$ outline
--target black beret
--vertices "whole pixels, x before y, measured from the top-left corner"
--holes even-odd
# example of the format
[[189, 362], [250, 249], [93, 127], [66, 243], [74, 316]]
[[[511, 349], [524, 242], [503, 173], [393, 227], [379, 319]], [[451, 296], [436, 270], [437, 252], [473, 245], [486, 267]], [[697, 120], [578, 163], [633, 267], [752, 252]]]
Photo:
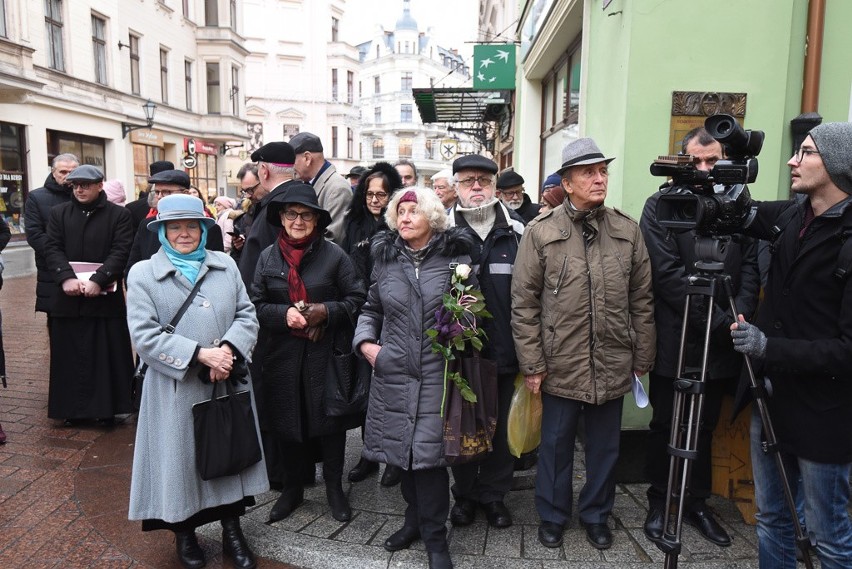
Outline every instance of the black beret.
[[491, 160], [483, 156], [475, 154], [469, 154], [456, 159], [453, 163], [452, 168], [453, 175], [459, 171], [466, 169], [476, 169], [486, 171], [496, 175], [498, 169], [497, 164]]
[[174, 162], [162, 160], [160, 161], [155, 161], [149, 165], [149, 175], [152, 176], [160, 172], [168, 170], [175, 170]]
[[295, 153], [293, 148], [290, 144], [280, 141], [267, 143], [253, 152], [250, 157], [253, 162], [264, 162], [283, 165], [292, 165], [295, 161]]
[[190, 180], [189, 176], [185, 171], [179, 170], [164, 170], [148, 178], [148, 183], [153, 184], [161, 183], [162, 184], [174, 184], [182, 187], [186, 189], [190, 189]]
[[497, 189], [509, 188], [519, 186], [524, 184], [524, 180], [523, 177], [513, 170], [507, 170], [498, 177], [496, 185]]
[[81, 165], [76, 168], [66, 177], [66, 181], [73, 184], [75, 182], [101, 182], [104, 178], [103, 172], [98, 168], [92, 165]]
[[300, 154], [304, 152], [323, 152], [323, 148], [319, 137], [309, 132], [301, 132], [290, 138], [290, 143], [293, 147], [296, 154]]

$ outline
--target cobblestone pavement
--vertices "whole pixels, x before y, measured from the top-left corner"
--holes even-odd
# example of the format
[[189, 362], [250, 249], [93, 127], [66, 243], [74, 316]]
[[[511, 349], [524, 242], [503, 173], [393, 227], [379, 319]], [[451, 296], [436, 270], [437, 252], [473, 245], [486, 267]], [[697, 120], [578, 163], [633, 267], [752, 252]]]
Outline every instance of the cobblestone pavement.
[[[133, 417], [110, 429], [93, 426], [66, 428], [46, 417], [49, 361], [45, 316], [33, 313], [34, 275], [7, 279], [0, 295], [10, 388], [0, 391], [0, 420], [10, 440], [0, 448], [0, 568], [95, 568], [180, 567], [174, 555], [172, 536], [166, 532], [141, 533], [139, 524], [126, 520], [134, 430]], [[419, 568], [428, 566], [421, 541], [408, 550], [389, 554], [380, 546], [386, 537], [402, 525], [404, 504], [398, 488], [382, 488], [375, 474], [360, 484], [346, 485], [354, 511], [353, 520], [342, 525], [330, 516], [321, 480], [306, 492], [306, 502], [287, 519], [270, 526], [265, 521], [278, 493], [271, 492], [258, 497], [258, 505], [248, 513], [242, 525], [255, 551], [263, 557], [259, 566], [273, 568], [300, 567], [318, 569]], [[611, 526], [616, 540], [611, 550], [599, 551], [588, 545], [575, 517], [560, 549], [546, 549], [536, 541], [537, 518], [533, 505], [533, 471], [516, 475], [515, 487], [506, 500], [516, 524], [502, 531], [489, 528], [481, 512], [472, 526], [450, 530], [450, 549], [458, 569], [510, 568], [539, 569], [643, 568], [663, 565], [663, 555], [641, 533], [645, 515], [644, 484], [619, 484]], [[722, 549], [702, 539], [691, 527], [684, 528], [681, 568], [757, 568], [755, 534], [730, 502], [714, 497], [710, 502], [733, 537], [733, 546]], [[198, 529], [211, 567], [223, 567], [217, 524]], [[360, 443], [357, 431], [352, 431], [347, 446], [347, 470], [357, 462]], [[576, 490], [583, 484], [582, 451], [577, 455]]]

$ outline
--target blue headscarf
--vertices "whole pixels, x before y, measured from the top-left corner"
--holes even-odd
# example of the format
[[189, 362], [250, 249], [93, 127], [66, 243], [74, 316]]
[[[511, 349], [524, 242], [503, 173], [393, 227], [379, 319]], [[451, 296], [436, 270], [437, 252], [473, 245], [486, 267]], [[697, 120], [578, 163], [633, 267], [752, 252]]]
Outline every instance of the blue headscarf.
[[191, 284], [195, 284], [201, 265], [206, 256], [206, 243], [208, 231], [207, 225], [199, 221], [201, 232], [201, 237], [198, 247], [193, 251], [187, 254], [180, 253], [171, 246], [166, 237], [165, 230], [166, 232], [165, 223], [160, 223], [158, 229], [158, 237], [164, 251], [171, 262], [175, 267]]

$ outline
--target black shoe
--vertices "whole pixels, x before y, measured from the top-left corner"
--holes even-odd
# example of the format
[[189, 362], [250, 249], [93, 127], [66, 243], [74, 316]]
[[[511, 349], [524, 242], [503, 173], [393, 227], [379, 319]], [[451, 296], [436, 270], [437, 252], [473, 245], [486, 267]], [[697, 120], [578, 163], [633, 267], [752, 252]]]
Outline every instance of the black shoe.
[[538, 538], [541, 544], [549, 548], [557, 548], [561, 546], [563, 542], [563, 533], [564, 529], [561, 525], [551, 522], [541, 522], [538, 529]]
[[413, 542], [420, 538], [420, 534], [419, 529], [408, 526], [403, 526], [402, 528], [387, 538], [384, 543], [384, 547], [388, 552], [393, 552], [409, 548]]
[[665, 520], [663, 509], [651, 506], [648, 513], [643, 527], [646, 537], [653, 542], [658, 542], [662, 540]]
[[582, 523], [585, 529], [588, 542], [594, 547], [601, 550], [611, 548], [613, 541], [613, 537], [611, 531], [606, 523]]
[[186, 532], [175, 532], [175, 540], [177, 556], [181, 564], [188, 569], [199, 569], [205, 566], [206, 562], [203, 551], [198, 542], [197, 537], [194, 531], [188, 531]]
[[330, 507], [332, 517], [339, 522], [346, 522], [351, 520], [352, 516], [352, 511], [348, 499], [343, 491], [341, 482], [339, 480], [326, 483], [326, 494], [328, 503]]
[[278, 499], [270, 511], [268, 523], [274, 523], [288, 517], [304, 500], [304, 492], [302, 487], [295, 490], [289, 489], [284, 491]]
[[453, 569], [454, 566], [451, 559], [449, 552], [446, 550], [441, 552], [428, 552], [429, 569]]
[[380, 482], [382, 486], [389, 487], [395, 486], [400, 483], [402, 470], [401, 468], [396, 466], [386, 465], [383, 475]]
[[537, 464], [538, 458], [538, 452], [537, 450], [522, 454], [519, 458], [515, 458], [514, 463], [514, 471], [524, 471], [532, 469]]
[[496, 501], [482, 504], [487, 520], [490, 526], [496, 528], [503, 528], [510, 527], [513, 523], [511, 514], [503, 501]]
[[365, 480], [370, 475], [378, 471], [379, 467], [378, 463], [361, 458], [356, 466], [351, 469], [348, 474], [348, 480], [351, 482], [359, 482]]
[[245, 538], [240, 527], [238, 518], [226, 518], [221, 521], [223, 530], [222, 534], [223, 554], [231, 558], [235, 567], [243, 569], [254, 569], [257, 565], [256, 559]]
[[695, 527], [704, 538], [713, 543], [719, 546], [726, 547], [731, 544], [731, 538], [722, 526], [716, 521], [709, 509], [697, 509], [688, 512], [684, 517], [684, 522]]
[[452, 508], [450, 515], [450, 519], [453, 526], [468, 526], [474, 522], [476, 514], [476, 508], [477, 504], [472, 500], [465, 498], [456, 498], [455, 504]]
[[105, 417], [103, 418], [97, 418], [95, 421], [96, 425], [106, 427], [113, 427], [115, 424], [115, 417]]

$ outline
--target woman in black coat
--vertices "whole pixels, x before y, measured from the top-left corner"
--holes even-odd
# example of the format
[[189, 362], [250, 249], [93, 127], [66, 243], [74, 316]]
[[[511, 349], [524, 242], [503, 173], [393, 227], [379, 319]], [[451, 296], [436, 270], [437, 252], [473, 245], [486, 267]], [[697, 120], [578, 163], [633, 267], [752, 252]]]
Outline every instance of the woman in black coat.
[[339, 521], [349, 521], [351, 510], [342, 485], [346, 430], [358, 425], [358, 416], [328, 416], [325, 411], [326, 371], [334, 349], [349, 353], [356, 315], [365, 298], [365, 285], [358, 276], [349, 258], [341, 248], [322, 236], [331, 221], [329, 213], [318, 205], [316, 194], [311, 186], [295, 182], [288, 189], [271, 200], [266, 209], [266, 222], [282, 227], [277, 241], [260, 254], [251, 289], [251, 300], [255, 303], [261, 328], [266, 330], [266, 344], [258, 349], [263, 355], [260, 394], [268, 410], [263, 419], [265, 429], [273, 433], [281, 455], [285, 457], [283, 491], [270, 513], [270, 523], [286, 518], [304, 500], [303, 472], [305, 462], [311, 460], [310, 447], [316, 441], [322, 449], [324, 482], [332, 516]]
[[[362, 174], [355, 189], [351, 203], [345, 219], [344, 228], [345, 234], [342, 246], [352, 259], [356, 269], [364, 282], [369, 283], [373, 265], [373, 261], [370, 250], [370, 239], [380, 231], [388, 229], [384, 216], [393, 192], [402, 187], [402, 179], [394, 166], [386, 162], [378, 162]], [[362, 481], [378, 470], [379, 464], [362, 457], [358, 463], [348, 474], [349, 481], [354, 482]], [[401, 471], [398, 467], [387, 465], [381, 480], [382, 486], [393, 486], [399, 483]], [[363, 420], [361, 425], [363, 438]]]

